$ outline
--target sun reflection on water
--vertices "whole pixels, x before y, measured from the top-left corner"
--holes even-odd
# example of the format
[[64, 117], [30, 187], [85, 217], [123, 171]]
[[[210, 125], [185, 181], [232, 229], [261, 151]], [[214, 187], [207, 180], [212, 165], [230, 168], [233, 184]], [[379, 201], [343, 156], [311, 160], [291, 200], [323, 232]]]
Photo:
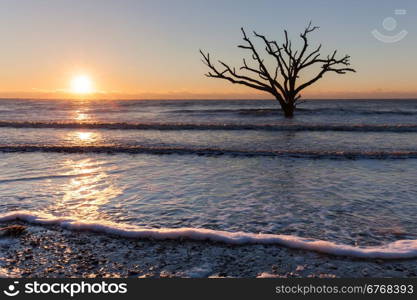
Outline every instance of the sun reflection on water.
[[88, 119], [89, 118], [88, 114], [77, 112], [77, 116], [74, 119], [78, 121], [84, 121]]
[[94, 133], [90, 132], [76, 132], [77, 137], [82, 141], [84, 142], [88, 142], [94, 140]]
[[[107, 220], [107, 215], [100, 209], [114, 198], [121, 194], [122, 190], [115, 183], [117, 175], [108, 173], [114, 168], [108, 165], [105, 161], [92, 158], [79, 159], [75, 158], [61, 161], [62, 167], [66, 171], [63, 175], [68, 177], [59, 192], [61, 198], [49, 208], [49, 210], [61, 215], [69, 216], [73, 218], [84, 220]], [[99, 131], [93, 131], [82, 129], [67, 131], [62, 138], [64, 142], [76, 146], [87, 146], [99, 144], [102, 140], [102, 136]], [[88, 105], [82, 102], [77, 110], [73, 110], [73, 120], [78, 122], [91, 121], [92, 117], [88, 113]]]
[[116, 197], [122, 193], [121, 189], [114, 184], [114, 177], [108, 174], [109, 167], [106, 167], [98, 161], [93, 159], [88, 159], [74, 160], [70, 159], [63, 162], [64, 167], [70, 169], [66, 175], [70, 177], [69, 181], [62, 186], [63, 196], [51, 209], [57, 213], [69, 216], [73, 218], [84, 220], [103, 220], [108, 219], [106, 214], [101, 211], [101, 207], [107, 204], [112, 198]]
[[63, 139], [73, 145], [81, 146], [94, 144], [95, 145], [99, 144], [102, 140], [102, 137], [100, 133], [95, 131], [85, 131], [81, 130], [79, 131], [72, 131], [66, 134], [64, 138]]
[[81, 108], [74, 111], [73, 119], [80, 122], [86, 121], [90, 121], [92, 118], [93, 117], [86, 112], [88, 112], [88, 108], [86, 107]]

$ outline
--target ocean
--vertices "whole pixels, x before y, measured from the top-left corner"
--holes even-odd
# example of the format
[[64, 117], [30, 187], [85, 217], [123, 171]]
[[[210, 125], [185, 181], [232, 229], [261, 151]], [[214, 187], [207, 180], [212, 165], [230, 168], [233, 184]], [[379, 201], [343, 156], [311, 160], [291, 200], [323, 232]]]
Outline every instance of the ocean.
[[2, 99], [0, 105], [0, 221], [17, 218], [37, 223], [57, 223], [67, 227], [110, 232], [129, 237], [137, 237], [209, 239], [229, 243], [274, 243], [297, 248], [316, 250], [328, 253], [367, 257], [397, 258], [417, 256], [417, 100], [312, 100], [300, 105], [293, 119], [284, 119], [276, 102], [271, 100], [163, 100], [125, 100], [48, 100]]

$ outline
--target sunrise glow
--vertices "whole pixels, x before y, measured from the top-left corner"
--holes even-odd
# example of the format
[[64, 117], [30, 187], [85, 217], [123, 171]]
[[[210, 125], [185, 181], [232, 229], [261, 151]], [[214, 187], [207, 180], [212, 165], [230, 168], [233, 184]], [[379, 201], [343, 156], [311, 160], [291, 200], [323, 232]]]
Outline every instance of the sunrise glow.
[[71, 92], [77, 94], [89, 94], [93, 92], [93, 86], [92, 81], [90, 77], [86, 75], [78, 75], [71, 80]]

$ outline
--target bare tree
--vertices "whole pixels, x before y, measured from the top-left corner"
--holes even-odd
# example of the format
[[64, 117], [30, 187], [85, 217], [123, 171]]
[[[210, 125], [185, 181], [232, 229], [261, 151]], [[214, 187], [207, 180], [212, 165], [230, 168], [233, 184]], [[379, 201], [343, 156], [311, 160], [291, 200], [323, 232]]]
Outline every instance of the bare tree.
[[[292, 117], [298, 101], [301, 97], [300, 92], [317, 81], [322, 78], [325, 73], [332, 72], [339, 74], [344, 74], [347, 72], [355, 72], [355, 70], [349, 67], [350, 63], [350, 56], [346, 55], [341, 58], [336, 58], [337, 52], [336, 50], [325, 58], [322, 58], [320, 52], [322, 45], [320, 45], [312, 51], [309, 50], [308, 35], [320, 27], [312, 26], [311, 21], [304, 31], [300, 35], [302, 42], [302, 48], [294, 51], [286, 30], [284, 30], [285, 37], [285, 41], [280, 45], [275, 41], [267, 39], [265, 36], [254, 32], [254, 36], [262, 40], [265, 46], [266, 52], [272, 57], [275, 62], [275, 66], [273, 71], [270, 70], [251, 40], [247, 36], [243, 28], [241, 28], [244, 44], [237, 47], [247, 50], [251, 52], [251, 56], [256, 66], [252, 66], [243, 58], [243, 64], [239, 69], [244, 72], [238, 73], [235, 67], [231, 67], [222, 61], [218, 61], [221, 66], [220, 70], [211, 60], [209, 53], [204, 53], [201, 49], [202, 61], [211, 69], [206, 75], [207, 77], [224, 79], [234, 84], [239, 84], [272, 94], [280, 104], [286, 118], [287, 117]], [[316, 67], [320, 67], [314, 77], [305, 81], [300, 84], [297, 82], [300, 77], [300, 72], [310, 67]]]

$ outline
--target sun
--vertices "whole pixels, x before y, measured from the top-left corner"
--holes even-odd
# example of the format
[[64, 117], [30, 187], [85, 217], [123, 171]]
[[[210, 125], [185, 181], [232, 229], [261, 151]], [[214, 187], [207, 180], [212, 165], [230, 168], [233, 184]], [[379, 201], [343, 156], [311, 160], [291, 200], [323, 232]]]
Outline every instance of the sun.
[[71, 92], [77, 94], [89, 94], [93, 92], [93, 86], [92, 81], [90, 77], [86, 75], [78, 75], [71, 80]]

